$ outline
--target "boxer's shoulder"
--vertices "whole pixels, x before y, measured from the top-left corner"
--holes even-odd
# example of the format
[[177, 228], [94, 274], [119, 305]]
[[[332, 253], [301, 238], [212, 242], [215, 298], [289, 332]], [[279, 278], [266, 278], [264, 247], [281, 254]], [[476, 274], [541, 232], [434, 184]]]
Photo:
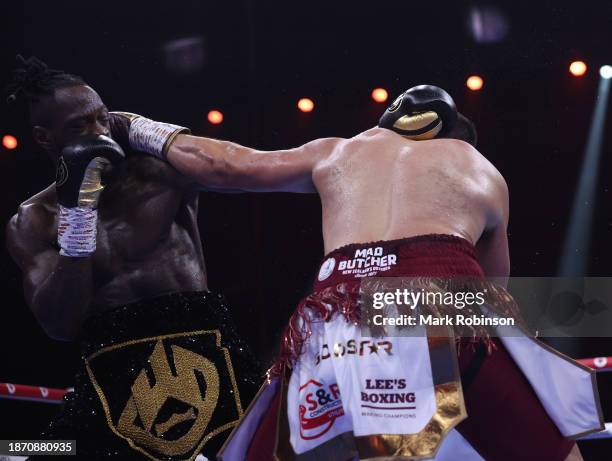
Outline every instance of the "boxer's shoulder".
[[438, 154], [438, 156], [454, 157], [458, 159], [469, 159], [474, 160], [484, 158], [478, 150], [467, 142], [458, 139], [446, 138], [439, 138], [430, 140], [413, 142], [413, 145], [420, 146], [424, 149], [431, 150], [435, 150]]
[[57, 205], [57, 198], [55, 190], [55, 183], [51, 183], [50, 185], [41, 191], [24, 201], [20, 206], [21, 207], [34, 204], [35, 205], [45, 206], [52, 207], [54, 210]]
[[403, 141], [406, 139], [394, 132], [388, 129], [378, 127], [374, 127], [359, 133], [353, 137], [346, 140], [347, 143], [376, 143], [396, 140], [399, 141]]
[[499, 171], [480, 151], [470, 144], [461, 140], [455, 139], [441, 139], [433, 141], [441, 143], [447, 148], [440, 150], [446, 154], [446, 159], [455, 163], [460, 170], [465, 170], [466, 174], [472, 172], [477, 178], [488, 179], [493, 182], [501, 184], [505, 188], [505, 180]]
[[36, 226], [40, 229], [49, 227], [53, 224], [57, 211], [57, 198], [55, 193], [54, 184], [50, 186], [21, 203], [18, 208], [16, 213], [9, 222], [9, 229], [24, 231], [31, 226]]
[[508, 195], [508, 188], [504, 177], [492, 163], [474, 147], [468, 143], [457, 139], [437, 139], [426, 141], [417, 141], [418, 144], [432, 150], [419, 158], [429, 161], [431, 170], [440, 172], [447, 182], [459, 184], [464, 191], [469, 191], [470, 195], [486, 205], [495, 207], [506, 202]]
[[18, 208], [17, 212], [8, 222], [6, 228], [6, 242], [8, 250], [15, 260], [21, 260], [52, 247], [55, 235], [54, 231], [56, 218], [56, 200], [54, 191], [46, 189], [21, 204]]
[[468, 143], [457, 139], [435, 139], [424, 141], [414, 141], [410, 144], [412, 150], [421, 154], [419, 159], [439, 164], [447, 169], [450, 168], [456, 168], [468, 175], [470, 171], [477, 173], [498, 173], [496, 168], [487, 160], [485, 156], [474, 147]]

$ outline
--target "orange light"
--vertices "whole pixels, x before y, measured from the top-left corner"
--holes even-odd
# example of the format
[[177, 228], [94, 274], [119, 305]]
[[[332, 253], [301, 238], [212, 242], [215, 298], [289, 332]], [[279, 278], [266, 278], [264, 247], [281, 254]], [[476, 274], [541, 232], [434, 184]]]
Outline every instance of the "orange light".
[[466, 85], [470, 90], [475, 91], [481, 90], [484, 84], [483, 80], [481, 77], [476, 75], [472, 75], [467, 79], [466, 84]]
[[207, 115], [208, 121], [212, 124], [217, 125], [222, 123], [223, 119], [223, 115], [220, 111], [216, 110], [212, 110], [208, 112], [208, 117]]
[[388, 100], [388, 92], [383, 88], [375, 88], [372, 92], [371, 96], [372, 96], [373, 100], [379, 103], [382, 103]]
[[574, 61], [570, 64], [569, 69], [570, 72], [573, 76], [578, 77], [582, 76], [585, 74], [587, 70], [587, 66], [585, 62], [581, 61]]
[[4, 135], [2, 139], [2, 144], [5, 148], [10, 150], [14, 149], [18, 146], [18, 142], [16, 138], [14, 136], [10, 135]]
[[298, 106], [299, 110], [306, 113], [311, 112], [314, 108], [314, 103], [311, 99], [307, 98], [301, 98], [298, 102]]

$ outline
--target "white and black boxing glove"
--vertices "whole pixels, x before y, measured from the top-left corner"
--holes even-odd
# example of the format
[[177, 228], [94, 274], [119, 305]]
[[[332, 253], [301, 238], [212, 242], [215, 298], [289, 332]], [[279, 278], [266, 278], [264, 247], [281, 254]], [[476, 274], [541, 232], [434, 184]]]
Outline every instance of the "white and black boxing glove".
[[414, 140], [421, 140], [445, 137], [452, 131], [457, 121], [458, 116], [455, 104], [451, 96], [444, 90], [438, 87], [430, 85], [420, 85], [409, 89], [400, 95], [386, 110], [379, 121], [378, 126], [392, 130], [401, 135]]
[[58, 240], [61, 255], [72, 257], [85, 257], [90, 255], [96, 250], [97, 224], [97, 207], [100, 195], [104, 187], [101, 177], [103, 169], [110, 164], [115, 164], [124, 159], [125, 155], [120, 146], [109, 137], [100, 135], [88, 135], [76, 139], [68, 144], [62, 149], [58, 164], [55, 185], [59, 209]]

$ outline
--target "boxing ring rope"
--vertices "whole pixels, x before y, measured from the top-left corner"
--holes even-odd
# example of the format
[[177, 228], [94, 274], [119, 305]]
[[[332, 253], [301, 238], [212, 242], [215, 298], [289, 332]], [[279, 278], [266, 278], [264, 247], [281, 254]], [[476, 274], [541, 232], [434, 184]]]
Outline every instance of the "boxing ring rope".
[[0, 382], [0, 399], [7, 399], [31, 401], [60, 404], [62, 400], [65, 394], [73, 390], [72, 388], [64, 389], [50, 388], [39, 386], [24, 385], [20, 384], [4, 383]]
[[[62, 403], [63, 398], [67, 393], [72, 391], [72, 388], [63, 389], [59, 388], [49, 388], [41, 386], [35, 386], [19, 384], [5, 383], [0, 382], [0, 399], [9, 399], [27, 401], [32, 401], [56, 404]], [[612, 357], [596, 357], [576, 360], [581, 364], [596, 370], [598, 373], [605, 372], [612, 372]], [[604, 430], [581, 438], [580, 440], [586, 440], [605, 439], [612, 438], [612, 423], [606, 423]]]
[[598, 357], [594, 358], [577, 359], [577, 362], [581, 363], [581, 364], [594, 369], [598, 372], [608, 372], [612, 371], [612, 357]]

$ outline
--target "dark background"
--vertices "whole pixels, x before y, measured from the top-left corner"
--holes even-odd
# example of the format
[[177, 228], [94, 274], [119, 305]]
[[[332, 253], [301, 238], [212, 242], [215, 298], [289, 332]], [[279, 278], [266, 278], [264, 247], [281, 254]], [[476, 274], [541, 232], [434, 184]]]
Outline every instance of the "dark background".
[[[227, 139], [262, 149], [291, 147], [320, 136], [351, 136], [376, 124], [383, 107], [369, 98], [373, 87], [384, 86], [392, 99], [401, 91], [421, 83], [441, 85], [452, 94], [461, 110], [476, 122], [479, 130], [479, 148], [507, 178], [511, 196], [510, 245], [513, 276], [550, 276], [556, 274], [597, 90], [599, 66], [612, 63], [612, 1], [444, 2], [312, 0], [308, 2], [237, 0], [225, 2], [186, 0], [162, 1], [52, 2], [22, 0], [11, 4], [1, 3], [2, 36], [0, 84], [7, 84], [16, 53], [37, 56], [53, 67], [83, 76], [112, 110], [125, 110], [192, 127], [194, 133]], [[285, 320], [308, 287], [321, 256], [320, 207], [317, 196], [278, 194], [224, 195], [208, 193], [201, 196], [200, 222], [211, 288], [224, 292], [237, 313], [239, 326], [261, 357], [270, 358]], [[69, 387], [78, 361], [76, 346], [48, 340], [23, 302], [20, 272], [0, 246], [0, 276], [3, 297], [0, 321], [0, 381], [62, 387]], [[9, 133], [18, 137], [20, 146], [12, 152], [0, 147], [0, 164], [3, 198], [0, 202], [0, 221], [7, 222], [21, 203], [53, 181], [52, 165], [32, 143], [23, 106], [0, 104], [0, 136]], [[589, 275], [612, 276], [612, 212], [610, 208], [612, 119], [608, 118], [598, 185]], [[0, 438], [35, 438], [56, 407], [44, 404], [0, 401]], [[503, 41], [479, 44], [468, 30], [470, 8], [496, 6], [510, 27]], [[164, 47], [169, 41], [195, 36], [202, 42], [203, 64], [187, 73], [167, 64]], [[573, 348], [575, 356], [612, 355], [610, 341], [588, 340]], [[585, 459], [612, 459], [609, 442], [582, 442]], [[607, 420], [612, 418], [611, 378], [598, 376]], [[584, 59], [590, 67], [586, 76], [577, 80], [566, 71], [574, 58]], [[465, 89], [465, 78], [475, 72], [485, 77], [485, 88], [476, 94]], [[296, 111], [296, 100], [307, 95], [317, 104], [314, 112], [305, 115]], [[216, 128], [206, 122], [206, 113], [215, 107], [223, 111], [226, 121]], [[187, 51], [183, 62], [198, 61]]]

